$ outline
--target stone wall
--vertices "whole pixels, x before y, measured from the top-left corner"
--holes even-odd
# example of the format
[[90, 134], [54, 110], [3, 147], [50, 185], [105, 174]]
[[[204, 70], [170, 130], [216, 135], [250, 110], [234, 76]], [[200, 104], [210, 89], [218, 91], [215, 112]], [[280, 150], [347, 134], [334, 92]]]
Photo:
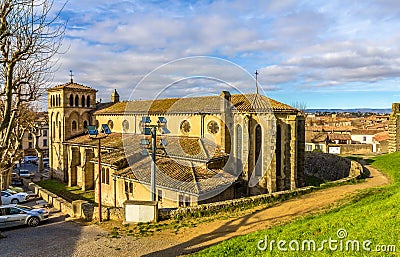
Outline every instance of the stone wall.
[[373, 153], [373, 145], [371, 144], [340, 144], [340, 154], [369, 154]]
[[389, 130], [388, 151], [390, 153], [397, 152], [400, 148], [400, 135], [399, 131], [400, 129], [399, 125], [400, 121], [400, 103], [393, 103], [392, 106], [392, 112], [390, 116], [388, 130]]
[[333, 181], [349, 177], [356, 177], [360, 176], [363, 172], [363, 166], [359, 163], [355, 161], [344, 158], [336, 155], [316, 152], [307, 152], [306, 157], [305, 164], [306, 162], [305, 171], [306, 175], [314, 177], [321, 179], [325, 181]]

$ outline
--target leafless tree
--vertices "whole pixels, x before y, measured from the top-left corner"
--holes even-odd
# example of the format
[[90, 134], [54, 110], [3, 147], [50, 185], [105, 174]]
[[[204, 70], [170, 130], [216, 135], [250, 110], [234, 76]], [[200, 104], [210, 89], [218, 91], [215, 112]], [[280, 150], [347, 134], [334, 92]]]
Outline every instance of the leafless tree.
[[60, 49], [65, 30], [65, 23], [60, 20], [60, 12], [54, 12], [53, 1], [47, 0], [0, 0], [0, 7], [0, 82], [0, 185], [1, 189], [8, 186], [9, 176], [13, 167], [13, 163], [19, 159], [18, 152], [23, 133], [33, 125], [26, 116], [30, 104], [38, 98], [51, 81], [57, 55]]
[[301, 114], [305, 115], [305, 114], [307, 107], [306, 103], [302, 102], [297, 102], [297, 101], [293, 103], [292, 106], [300, 111]]

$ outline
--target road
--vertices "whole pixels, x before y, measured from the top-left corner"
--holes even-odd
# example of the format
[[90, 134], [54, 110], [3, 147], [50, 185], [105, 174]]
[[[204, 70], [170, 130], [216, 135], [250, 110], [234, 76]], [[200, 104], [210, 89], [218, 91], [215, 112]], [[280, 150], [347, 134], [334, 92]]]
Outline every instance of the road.
[[[49, 220], [37, 227], [32, 228], [26, 226], [4, 229], [2, 230], [2, 234], [8, 237], [0, 239], [0, 256], [73, 256], [78, 243], [91, 241], [104, 232], [97, 226], [81, 226], [73, 222], [69, 221], [67, 217], [63, 214], [54, 210], [51, 210], [51, 215]], [[30, 203], [26, 203], [26, 205], [31, 205]]]

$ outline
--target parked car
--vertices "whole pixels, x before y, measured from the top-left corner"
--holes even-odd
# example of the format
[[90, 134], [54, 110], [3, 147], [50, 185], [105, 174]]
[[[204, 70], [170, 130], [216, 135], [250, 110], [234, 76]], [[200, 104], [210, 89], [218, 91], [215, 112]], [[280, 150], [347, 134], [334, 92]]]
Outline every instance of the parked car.
[[19, 175], [18, 173], [14, 172], [12, 174], [12, 179], [11, 184], [14, 185], [21, 185], [23, 184], [22, 179]]
[[29, 197], [29, 196], [27, 193], [23, 192], [17, 193], [6, 191], [1, 191], [1, 197], [2, 203], [3, 205], [13, 203], [11, 204], [16, 204], [25, 202]]
[[49, 167], [49, 158], [43, 158], [43, 163], [44, 167]]
[[38, 157], [36, 156], [25, 156], [24, 159], [24, 163], [31, 163], [36, 164], [38, 160]]
[[19, 172], [19, 176], [22, 178], [32, 178], [36, 175], [35, 174], [27, 170], [20, 170]]
[[22, 225], [27, 225], [33, 227], [38, 225], [49, 218], [49, 212], [43, 209], [34, 209], [30, 207], [18, 205], [4, 205], [0, 207], [0, 228], [10, 227]]

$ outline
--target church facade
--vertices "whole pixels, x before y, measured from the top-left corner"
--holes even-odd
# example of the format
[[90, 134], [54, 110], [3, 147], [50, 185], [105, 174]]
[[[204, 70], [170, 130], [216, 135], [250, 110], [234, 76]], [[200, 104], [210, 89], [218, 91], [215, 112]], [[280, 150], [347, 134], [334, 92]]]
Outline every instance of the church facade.
[[[78, 185], [82, 190], [97, 189], [97, 178], [101, 181], [102, 203], [109, 206], [123, 206], [124, 200], [150, 200], [150, 176], [151, 158], [143, 154], [143, 150], [150, 152], [149, 147], [139, 145], [141, 140], [147, 137], [143, 135], [143, 117], [149, 117], [152, 125], [168, 133], [160, 133], [158, 138], [166, 141], [169, 145], [159, 147], [156, 153], [156, 176], [157, 186], [156, 193], [159, 206], [167, 208], [235, 198], [297, 188], [304, 185], [304, 117], [294, 108], [259, 94], [231, 94], [223, 90], [219, 96], [211, 96], [184, 98], [169, 98], [120, 102], [118, 93], [114, 90], [109, 103], [96, 103], [96, 89], [71, 82], [48, 89], [50, 137], [50, 167], [53, 177], [66, 182], [70, 186]], [[101, 124], [108, 124], [112, 132], [108, 137], [101, 140], [101, 176], [97, 176], [98, 164], [98, 140], [93, 140], [86, 132], [86, 125], [96, 125], [100, 131]]]

